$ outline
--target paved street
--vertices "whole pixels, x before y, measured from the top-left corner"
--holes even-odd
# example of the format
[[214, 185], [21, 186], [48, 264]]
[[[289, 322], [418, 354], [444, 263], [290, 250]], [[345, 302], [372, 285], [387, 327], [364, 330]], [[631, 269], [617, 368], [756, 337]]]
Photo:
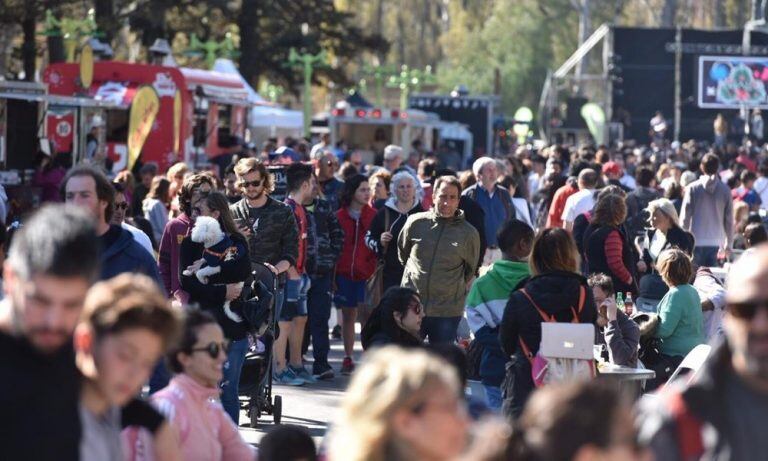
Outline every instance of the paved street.
[[[344, 391], [350, 378], [339, 374], [343, 357], [343, 348], [341, 340], [332, 339], [329, 360], [337, 376], [332, 381], [322, 381], [310, 386], [296, 387], [276, 385], [273, 389], [273, 395], [281, 395], [283, 400], [283, 410], [282, 423], [300, 425], [308, 428], [316, 443], [320, 443], [335, 415]], [[270, 415], [262, 415], [258, 429], [250, 429], [247, 413], [242, 411], [240, 421], [240, 432], [247, 442], [257, 445], [262, 437], [275, 426]], [[355, 346], [355, 362], [358, 363], [362, 353], [362, 348], [358, 339]], [[305, 357], [311, 361], [313, 355], [311, 347]], [[311, 363], [306, 367], [311, 371]]]

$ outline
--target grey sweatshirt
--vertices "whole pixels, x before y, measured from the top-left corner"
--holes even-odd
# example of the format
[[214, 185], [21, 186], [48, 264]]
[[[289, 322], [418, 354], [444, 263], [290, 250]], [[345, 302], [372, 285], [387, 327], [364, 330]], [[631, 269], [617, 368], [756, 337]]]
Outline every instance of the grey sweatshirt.
[[640, 334], [638, 325], [623, 312], [618, 310], [616, 320], [609, 322], [603, 330], [603, 334], [598, 337], [599, 343], [607, 345], [609, 353], [610, 362], [616, 365], [631, 367], [636, 367], [638, 358]]
[[733, 215], [732, 211], [733, 203], [729, 188], [716, 176], [703, 176], [686, 187], [681, 209], [681, 223], [683, 228], [694, 235], [697, 247], [723, 247], [731, 249], [733, 240]]

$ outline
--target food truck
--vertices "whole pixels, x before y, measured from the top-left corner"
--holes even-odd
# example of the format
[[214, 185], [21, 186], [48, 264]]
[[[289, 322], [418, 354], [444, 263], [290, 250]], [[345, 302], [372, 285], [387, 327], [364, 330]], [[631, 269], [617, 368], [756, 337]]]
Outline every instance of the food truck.
[[128, 144], [131, 106], [138, 91], [147, 85], [155, 90], [160, 106], [138, 157], [138, 163], [156, 162], [161, 172], [177, 161], [183, 161], [194, 167], [202, 166], [219, 156], [230, 153], [245, 137], [247, 110], [249, 106], [246, 89], [236, 76], [205, 70], [111, 61], [100, 61], [92, 64], [92, 78], [83, 78], [82, 63], [58, 63], [49, 65], [43, 73], [43, 81], [48, 87], [49, 99], [45, 114], [45, 128], [54, 152], [70, 152], [77, 163], [93, 153], [86, 150], [87, 141], [96, 141], [100, 153], [110, 159], [113, 173], [122, 170], [128, 165]]

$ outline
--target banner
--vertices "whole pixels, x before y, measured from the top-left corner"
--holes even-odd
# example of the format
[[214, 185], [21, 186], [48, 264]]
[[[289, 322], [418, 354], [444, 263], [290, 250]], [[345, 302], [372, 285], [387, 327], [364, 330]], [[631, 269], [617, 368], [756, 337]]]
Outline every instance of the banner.
[[590, 133], [597, 144], [602, 144], [606, 142], [605, 133], [606, 135], [606, 120], [605, 113], [601, 107], [594, 103], [588, 103], [581, 106], [580, 114], [586, 123]]
[[768, 96], [765, 85], [768, 80], [768, 57], [710, 56], [700, 56], [698, 70], [698, 107], [703, 108], [716, 108], [739, 109], [743, 107], [755, 107], [768, 108]]
[[157, 114], [159, 110], [159, 99], [156, 91], [150, 85], [144, 85], [139, 88], [134, 98], [130, 109], [128, 135], [128, 169], [132, 169], [151, 130]]
[[173, 128], [174, 140], [173, 149], [174, 153], [178, 154], [180, 149], [181, 129], [182, 105], [182, 100], [180, 91], [176, 90], [174, 95]]
[[94, 57], [92, 48], [88, 43], [82, 47], [80, 57], [80, 82], [83, 88], [87, 89], [93, 84], [94, 64]]

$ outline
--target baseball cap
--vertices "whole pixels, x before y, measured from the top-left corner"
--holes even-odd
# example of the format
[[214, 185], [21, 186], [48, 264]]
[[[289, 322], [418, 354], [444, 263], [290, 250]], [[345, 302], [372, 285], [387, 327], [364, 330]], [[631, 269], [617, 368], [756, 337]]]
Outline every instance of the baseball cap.
[[621, 174], [621, 168], [618, 163], [617, 163], [613, 161], [609, 161], [603, 165], [602, 170], [603, 174]]

